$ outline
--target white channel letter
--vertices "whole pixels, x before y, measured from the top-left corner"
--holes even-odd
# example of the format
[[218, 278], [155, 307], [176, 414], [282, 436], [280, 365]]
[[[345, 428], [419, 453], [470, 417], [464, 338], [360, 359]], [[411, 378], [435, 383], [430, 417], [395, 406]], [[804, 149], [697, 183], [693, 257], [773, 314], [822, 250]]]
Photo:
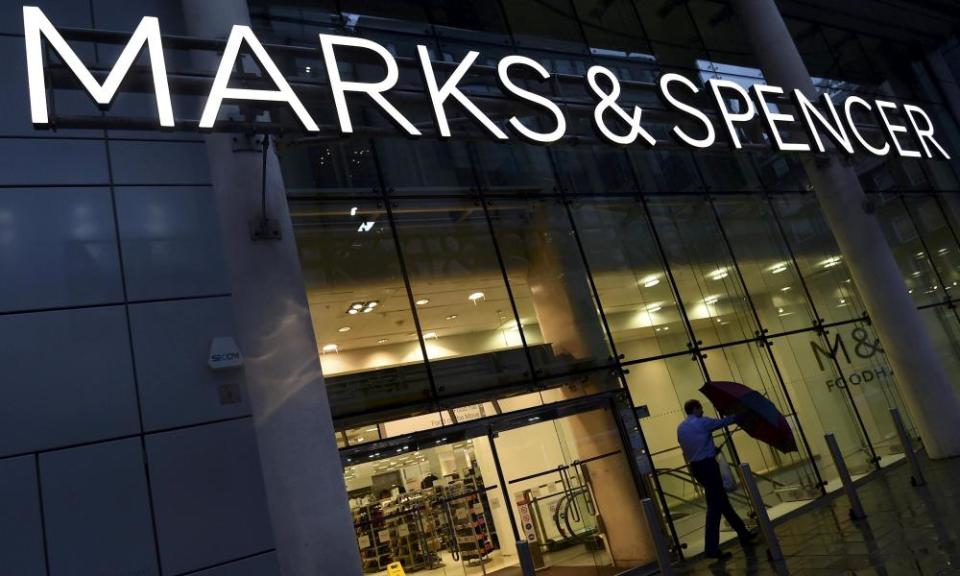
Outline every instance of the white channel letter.
[[768, 128], [769, 133], [773, 138], [775, 150], [782, 152], [786, 151], [795, 152], [806, 152], [811, 150], [809, 144], [803, 143], [792, 143], [784, 142], [783, 137], [778, 128], [776, 123], [792, 123], [797, 120], [793, 115], [772, 110], [771, 105], [767, 98], [768, 95], [783, 96], [785, 92], [782, 88], [772, 85], [757, 84], [751, 87], [759, 105], [760, 113]]
[[711, 121], [702, 111], [679, 100], [670, 92], [670, 84], [676, 82], [682, 84], [695, 94], [700, 90], [695, 83], [684, 76], [676, 73], [668, 73], [662, 75], [659, 81], [660, 94], [669, 105], [698, 119], [706, 128], [706, 136], [700, 140], [690, 136], [678, 126], [674, 127], [672, 131], [681, 141], [694, 148], [705, 149], [713, 145], [716, 139], [715, 129]]
[[822, 99], [830, 113], [833, 123], [823, 115], [801, 90], [795, 89], [792, 94], [794, 105], [801, 110], [805, 121], [803, 125], [809, 137], [815, 144], [819, 152], [827, 152], [817, 127], [817, 123], [825, 129], [833, 142], [847, 153], [853, 155], [855, 151], [849, 135], [845, 129], [841, 119], [829, 93], [824, 93]]
[[[743, 87], [736, 83], [731, 81], [714, 79], [708, 81], [712, 91], [719, 111], [722, 116], [730, 137], [733, 147], [737, 149], [742, 149], [742, 145], [738, 134], [734, 125], [737, 122], [745, 122], [753, 119], [756, 113], [755, 106], [749, 94]], [[735, 113], [729, 109], [726, 101], [721, 93], [721, 89], [726, 89], [735, 91], [741, 96], [746, 103], [746, 111]]]
[[560, 140], [565, 134], [567, 127], [566, 119], [559, 106], [545, 97], [519, 87], [509, 78], [509, 69], [513, 66], [527, 66], [536, 71], [544, 81], [550, 78], [549, 73], [538, 61], [522, 56], [513, 55], [502, 58], [498, 64], [498, 78], [503, 90], [520, 98], [547, 108], [554, 115], [556, 122], [556, 127], [552, 132], [542, 133], [529, 129], [520, 122], [516, 116], [511, 117], [508, 122], [522, 137], [536, 143], [547, 144]]
[[94, 77], [76, 54], [69, 46], [40, 8], [24, 5], [23, 10], [27, 65], [32, 123], [39, 125], [49, 124], [41, 37], [45, 37], [97, 104], [106, 106], [111, 103], [121, 84], [145, 43], [150, 59], [159, 119], [162, 127], [176, 127], [169, 88], [158, 19], [154, 17], [143, 17], [102, 86]]
[[[205, 129], [213, 128], [224, 99], [278, 102], [287, 102], [296, 114], [308, 132], [318, 132], [319, 128], [259, 41], [250, 27], [236, 24], [232, 29], [211, 90], [201, 117], [199, 127]], [[239, 56], [239, 51], [244, 41], [249, 45], [260, 65], [277, 87], [277, 90], [243, 89], [229, 88], [229, 82]]]
[[874, 108], [865, 100], [858, 96], [849, 96], [844, 103], [844, 114], [849, 128], [854, 136], [865, 149], [872, 154], [878, 156], [885, 156], [889, 154], [891, 147], [889, 143], [885, 142], [883, 147], [879, 148], [875, 147], [865, 139], [857, 127], [852, 116], [852, 110], [854, 105], [860, 106], [872, 113]]
[[[319, 38], [342, 133], [354, 133], [345, 95], [348, 91], [367, 94], [388, 116], [392, 120], [411, 136], [420, 136], [421, 132], [386, 99], [382, 94], [395, 86], [399, 78], [399, 70], [394, 58], [386, 48], [375, 42], [360, 38], [324, 34], [320, 33]], [[386, 70], [385, 78], [377, 82], [355, 82], [342, 80], [334, 50], [337, 45], [368, 50], [374, 52], [383, 60]]]
[[[905, 104], [903, 107], [914, 129], [915, 133], [925, 152], [928, 158], [933, 158], [931, 151], [927, 144], [928, 141], [933, 144], [946, 160], [950, 160], [951, 157], [940, 143], [933, 137], [934, 133], [933, 123], [925, 111], [921, 108], [915, 105]], [[917, 120], [916, 114], [922, 117], [926, 125], [926, 128], [921, 128]]]
[[497, 139], [505, 141], [509, 137], [495, 124], [461, 91], [457, 85], [463, 78], [479, 55], [478, 51], [469, 51], [444, 84], [439, 87], [427, 47], [419, 44], [417, 49], [421, 64], [424, 79], [427, 86], [439, 133], [442, 138], [449, 138], [451, 134], [444, 107], [446, 100], [452, 96]]
[[910, 132], [905, 126], [894, 124], [890, 119], [886, 111], [887, 109], [894, 110], [898, 108], [894, 102], [886, 101], [877, 99], [875, 103], [879, 118], [888, 136], [893, 143], [899, 156], [910, 158], [921, 158], [922, 154], [918, 151], [910, 150], [905, 150], [902, 146], [896, 134], [906, 134]]

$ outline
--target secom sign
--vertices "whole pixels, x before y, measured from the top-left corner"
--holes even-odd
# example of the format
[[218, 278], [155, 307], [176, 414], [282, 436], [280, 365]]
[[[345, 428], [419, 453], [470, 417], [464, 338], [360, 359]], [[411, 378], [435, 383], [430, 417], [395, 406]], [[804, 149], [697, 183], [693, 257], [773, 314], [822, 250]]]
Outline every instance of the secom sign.
[[[734, 149], [743, 148], [737, 127], [760, 114], [774, 149], [784, 152], [827, 152], [827, 139], [835, 149], [849, 155], [862, 151], [879, 157], [893, 153], [906, 158], [951, 158], [936, 137], [931, 117], [919, 106], [851, 96], [836, 104], [828, 93], [812, 100], [800, 90], [787, 91], [777, 86], [757, 83], [748, 89], [728, 80], [710, 79], [705, 86], [720, 124], [719, 128], [703, 110], [688, 103], [702, 88], [680, 74], [668, 73], [659, 77], [658, 92], [666, 106], [700, 126], [692, 132], [675, 124], [669, 132], [681, 145], [702, 150], [716, 144], [718, 130], [725, 131]], [[28, 6], [23, 9], [32, 121], [37, 126], [49, 126], [42, 44], [45, 39], [97, 103], [107, 107], [144, 46], [150, 59], [160, 127], [176, 128], [165, 64], [159, 21], [153, 17], [144, 17], [101, 85], [39, 8]], [[387, 98], [399, 79], [398, 63], [385, 47], [371, 40], [319, 33], [319, 43], [326, 66], [341, 133], [350, 135], [354, 131], [347, 103], [348, 96], [359, 94], [370, 98], [402, 132], [413, 138], [423, 135]], [[248, 25], [236, 25], [231, 32], [198, 126], [203, 129], [213, 129], [224, 100], [281, 102], [289, 106], [308, 133], [321, 130]], [[630, 111], [618, 104], [621, 88], [616, 75], [605, 66], [591, 66], [584, 80], [596, 101], [592, 122], [601, 138], [613, 144], [656, 146], [657, 141], [642, 124], [642, 108], [635, 106]], [[540, 109], [552, 118], [548, 132], [532, 128], [514, 116], [506, 120], [510, 130], [524, 140], [541, 144], [556, 142], [565, 136], [568, 125], [562, 108], [544, 96], [520, 87], [514, 79], [516, 71], [533, 72], [546, 82], [552, 75], [538, 62], [526, 56], [512, 55], [502, 58], [497, 65], [498, 80], [503, 94]], [[480, 54], [471, 50], [441, 85], [426, 46], [417, 46], [421, 70], [439, 137], [452, 137], [446, 113], [446, 105], [453, 99], [496, 140], [507, 140], [511, 137], [460, 90], [459, 85]], [[379, 82], [344, 81], [337, 65], [337, 49], [345, 47], [369, 51], [381, 60], [387, 73]], [[245, 43], [276, 87], [272, 90], [230, 88], [230, 79]], [[854, 112], [874, 114], [884, 134], [883, 142], [869, 142], [854, 119]], [[787, 142], [782, 128], [792, 126], [801, 128], [808, 136], [807, 142]], [[912, 135], [921, 150], [908, 149], [902, 137]], [[791, 102], [797, 115], [783, 112], [776, 103]], [[731, 107], [731, 99], [740, 98], [746, 106]]]

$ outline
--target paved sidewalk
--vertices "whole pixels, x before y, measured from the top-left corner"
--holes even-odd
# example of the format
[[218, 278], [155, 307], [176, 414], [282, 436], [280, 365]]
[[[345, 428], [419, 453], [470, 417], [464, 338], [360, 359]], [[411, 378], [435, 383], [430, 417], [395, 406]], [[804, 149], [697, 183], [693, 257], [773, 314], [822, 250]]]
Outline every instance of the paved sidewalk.
[[927, 486], [915, 489], [910, 483], [910, 466], [905, 463], [883, 472], [858, 489], [868, 519], [856, 522], [850, 521], [848, 500], [842, 495], [812, 511], [803, 514], [776, 527], [786, 561], [780, 572], [766, 560], [766, 547], [761, 541], [751, 553], [736, 546], [724, 548], [735, 555], [724, 563], [705, 559], [691, 561], [676, 567], [676, 573], [683, 576], [720, 575], [736, 576], [778, 574], [813, 576], [899, 576], [903, 575], [960, 576], [960, 457], [952, 460], [923, 462]]

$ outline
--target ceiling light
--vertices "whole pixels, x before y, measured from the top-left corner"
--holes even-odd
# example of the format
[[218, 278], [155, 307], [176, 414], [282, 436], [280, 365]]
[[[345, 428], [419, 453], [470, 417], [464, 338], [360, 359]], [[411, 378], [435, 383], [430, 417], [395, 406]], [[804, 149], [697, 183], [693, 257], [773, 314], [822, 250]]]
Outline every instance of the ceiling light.
[[649, 276], [640, 281], [644, 288], [652, 288], [660, 283], [659, 277], [654, 275], [655, 276]]
[[363, 313], [365, 314], [369, 313], [373, 311], [373, 308], [368, 307], [368, 308], [363, 309]]
[[421, 306], [428, 304], [431, 301], [428, 299], [423, 298], [425, 299], [420, 299], [416, 301], [416, 305]]
[[469, 300], [475, 303], [485, 298], [485, 293], [483, 292], [478, 292], [471, 293], [468, 297]]
[[351, 308], [352, 309], [348, 310], [348, 314], [353, 315], [357, 314], [359, 310]]
[[719, 296], [709, 296], [703, 300], [704, 304], [708, 305], [712, 305], [716, 304], [719, 300]]
[[322, 350], [324, 353], [333, 352], [337, 352], [338, 350], [338, 345], [336, 344], [328, 344], [323, 346]]
[[438, 336], [436, 332], [429, 332], [424, 334], [423, 338], [426, 340], [434, 339], [438, 339]]
[[768, 269], [772, 274], [779, 274], [785, 272], [787, 269], [787, 263], [779, 263], [772, 266]]
[[781, 292], [787, 292], [793, 289], [791, 288], [793, 287], [787, 286], [782, 288], [781, 287]]
[[351, 327], [349, 326], [344, 326], [340, 328], [339, 327], [338, 332], [343, 333], [349, 332], [351, 329]]
[[670, 330], [669, 326], [664, 326], [663, 329], [663, 331], [668, 331]]
[[828, 269], [839, 265], [842, 259], [838, 256], [834, 256], [836, 257], [831, 257], [825, 260], [820, 263], [824, 269]]
[[655, 304], [648, 305], [645, 310], [649, 313], [654, 313], [659, 311], [662, 310], [662, 306], [659, 303]]
[[917, 258], [921, 258], [924, 257], [925, 253], [922, 251], [917, 253], [916, 254]]
[[446, 317], [446, 320], [455, 320], [458, 316], [454, 314]]
[[367, 303], [366, 306], [369, 308], [376, 308], [379, 304], [379, 302], [375, 300]]
[[946, 248], [942, 248], [938, 250], [938, 254], [942, 255], [948, 253], [949, 250]]
[[356, 302], [358, 303], [354, 303], [351, 305], [351, 309], [358, 310], [363, 308], [364, 306], [364, 304], [360, 302]]
[[726, 268], [722, 268], [712, 272], [707, 275], [710, 279], [717, 281], [727, 278], [729, 274]]
[[377, 344], [384, 344], [388, 342], [389, 342], [389, 340], [384, 338], [377, 341]]

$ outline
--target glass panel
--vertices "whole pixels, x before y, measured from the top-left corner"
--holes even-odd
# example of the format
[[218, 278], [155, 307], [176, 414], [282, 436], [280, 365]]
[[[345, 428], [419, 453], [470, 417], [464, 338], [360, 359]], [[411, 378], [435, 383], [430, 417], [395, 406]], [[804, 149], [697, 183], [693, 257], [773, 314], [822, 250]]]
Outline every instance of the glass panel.
[[912, 217], [899, 197], [892, 195], [878, 195], [870, 196], [877, 205], [879, 221], [904, 279], [906, 286], [917, 306], [941, 302], [947, 294], [939, 280], [930, 255], [926, 251]]
[[814, 317], [806, 298], [798, 274], [768, 202], [761, 196], [723, 197], [716, 198], [715, 204], [752, 301], [763, 327], [773, 333], [811, 328]]
[[590, 0], [574, 0], [574, 4], [589, 45], [592, 49], [599, 49], [605, 53], [609, 51], [621, 52], [627, 55], [636, 52], [650, 52], [643, 34], [643, 27], [634, 8], [632, 0], [612, 0], [601, 2]]
[[956, 309], [944, 306], [939, 306], [923, 310], [920, 313], [932, 338], [935, 348], [956, 390], [960, 393], [960, 322]]
[[865, 311], [831, 231], [824, 219], [813, 195], [797, 196], [777, 196], [773, 201], [789, 243], [795, 255], [800, 274], [805, 281], [818, 314], [826, 323], [841, 322], [862, 317]]
[[[428, 355], [439, 395], [474, 393], [529, 380], [531, 374], [487, 222], [481, 207], [470, 201], [459, 199], [403, 200], [395, 202], [394, 214]], [[395, 329], [415, 339], [415, 326], [404, 323]]]
[[840, 488], [838, 474], [824, 439], [825, 434], [834, 433], [849, 470], [855, 476], [868, 473], [872, 468], [870, 462], [872, 456], [863, 435], [848, 392], [838, 371], [838, 363], [843, 357], [833, 358], [835, 348], [827, 344], [826, 340], [813, 331], [774, 338], [771, 349], [807, 437], [812, 453], [823, 479], [831, 490]]
[[903, 198], [907, 204], [915, 222], [921, 233], [930, 252], [928, 258], [932, 261], [948, 295], [952, 298], [960, 297], [958, 285], [960, 281], [960, 246], [958, 246], [956, 237], [942, 209], [942, 205], [938, 199], [928, 195], [908, 195]]
[[544, 421], [536, 417], [524, 419], [525, 426], [498, 431], [496, 444], [513, 512], [524, 532], [521, 537], [531, 542], [534, 563], [537, 568], [576, 569], [585, 576], [599, 576], [646, 564], [655, 558], [645, 526], [638, 488], [633, 478], [611, 409], [604, 408]]
[[838, 349], [837, 356], [844, 374], [841, 380], [833, 384], [848, 388], [856, 403], [868, 437], [881, 461], [885, 459], [899, 459], [902, 451], [890, 414], [890, 409], [899, 408], [909, 431], [913, 426], [911, 415], [902, 402], [893, 371], [888, 362], [878, 337], [872, 327], [868, 323], [858, 322], [831, 329], [827, 337], [831, 345]]
[[792, 397], [787, 398], [785, 389], [780, 382], [777, 368], [773, 363], [770, 355], [761, 343], [753, 343], [712, 350], [705, 354], [705, 362], [710, 378], [714, 380], [738, 382], [758, 391], [775, 405], [790, 425], [800, 452], [784, 453], [754, 439], [738, 428], [732, 429], [731, 437], [740, 461], [749, 463], [757, 478], [771, 517], [776, 518], [796, 509], [799, 505], [819, 495], [816, 474], [812, 466], [798, 426], [799, 415], [793, 411]]
[[610, 198], [572, 204], [570, 208], [588, 261], [604, 312], [619, 354], [627, 361], [683, 351], [690, 341], [666, 273], [663, 267], [660, 254], [642, 204], [634, 200]]
[[289, 146], [279, 155], [288, 196], [293, 201], [298, 196], [308, 196], [318, 193], [329, 195], [372, 198], [374, 190], [380, 187], [370, 143], [364, 140], [352, 140], [341, 143], [327, 143], [299, 146]]
[[683, 303], [697, 339], [705, 346], [756, 338], [759, 329], [752, 311], [746, 301], [745, 292], [726, 246], [709, 202], [704, 197], [656, 197], [649, 201], [653, 222], [658, 232]]
[[569, 51], [584, 51], [583, 39], [573, 6], [570, 0], [511, 0], [502, 4], [516, 41], [520, 44], [548, 46]]
[[410, 305], [390, 224], [381, 203], [368, 201], [344, 202], [291, 202], [291, 210], [310, 309], [333, 414], [340, 417], [423, 400], [429, 397], [429, 383], [414, 325]]
[[[488, 202], [490, 216], [519, 315], [520, 325], [539, 375], [546, 376], [586, 371], [596, 367], [612, 363], [612, 356], [591, 288], [567, 214], [562, 203], [549, 201], [526, 202], [497, 199]], [[594, 383], [602, 388], [616, 385], [604, 376]], [[519, 327], [511, 324], [503, 328], [509, 333], [516, 334]]]

